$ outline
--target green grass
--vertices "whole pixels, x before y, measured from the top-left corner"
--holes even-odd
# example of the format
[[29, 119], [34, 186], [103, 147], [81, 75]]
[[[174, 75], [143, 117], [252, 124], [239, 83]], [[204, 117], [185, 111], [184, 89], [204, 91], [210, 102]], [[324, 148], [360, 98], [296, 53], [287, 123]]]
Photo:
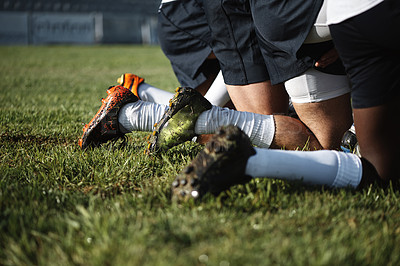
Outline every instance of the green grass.
[[238, 186], [216, 198], [207, 195], [202, 202], [177, 204], [170, 201], [170, 184], [178, 172], [201, 150], [201, 146], [191, 143], [178, 146], [159, 158], [150, 158], [143, 154], [146, 134], [141, 132], [129, 134], [127, 146], [109, 143], [93, 151], [82, 152], [76, 143], [81, 134], [82, 124], [90, 120], [100, 105], [99, 99], [106, 96], [106, 90], [123, 72], [133, 72], [146, 78], [146, 82], [171, 91], [178, 85], [169, 64], [158, 47], [110, 46], [33, 46], [29, 47], [0, 47], [0, 265], [400, 265], [400, 195], [398, 189], [369, 188], [360, 191], [327, 189], [268, 179], [255, 180], [246, 185]]

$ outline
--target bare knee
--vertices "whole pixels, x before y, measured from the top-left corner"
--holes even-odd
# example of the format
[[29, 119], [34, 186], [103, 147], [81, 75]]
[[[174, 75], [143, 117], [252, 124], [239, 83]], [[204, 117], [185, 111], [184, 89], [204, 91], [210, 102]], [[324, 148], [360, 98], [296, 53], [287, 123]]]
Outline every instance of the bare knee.
[[353, 122], [352, 115], [352, 111], [348, 94], [320, 102], [313, 103], [293, 104], [301, 121], [311, 130], [318, 140], [323, 149], [339, 149], [341, 140], [345, 131], [349, 129]]
[[274, 139], [271, 145], [271, 148], [283, 148], [291, 150], [307, 148], [311, 150], [316, 150], [322, 149], [322, 147], [311, 131], [299, 120], [286, 116], [278, 115], [274, 116], [275, 121], [275, 125], [276, 129]]
[[227, 88], [232, 101], [238, 111], [241, 111], [257, 113], [267, 115], [279, 113], [279, 114], [283, 114], [287, 113], [288, 107], [288, 102], [289, 98], [282, 84], [272, 85], [268, 80], [263, 82], [244, 85], [227, 85]]

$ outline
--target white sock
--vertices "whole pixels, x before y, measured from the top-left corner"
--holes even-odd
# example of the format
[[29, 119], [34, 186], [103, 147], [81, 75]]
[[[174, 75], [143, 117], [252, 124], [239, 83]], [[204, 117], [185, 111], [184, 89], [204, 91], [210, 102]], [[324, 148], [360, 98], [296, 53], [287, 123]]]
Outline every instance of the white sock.
[[234, 125], [239, 127], [242, 131], [248, 135], [253, 144], [259, 147], [268, 148], [272, 142], [275, 132], [275, 123], [272, 115], [264, 115], [247, 112], [241, 112], [222, 107], [213, 106], [212, 109], [205, 111], [201, 114], [196, 122], [195, 129], [196, 134], [213, 134], [218, 127], [226, 125]]
[[222, 71], [219, 72], [219, 73], [212, 84], [207, 92], [204, 97], [213, 105], [223, 107], [230, 99], [227, 89], [225, 85], [222, 73]]
[[146, 83], [141, 83], [138, 87], [138, 94], [140, 99], [144, 101], [167, 105], [169, 104], [169, 100], [174, 96], [174, 94], [170, 92], [154, 87]]
[[316, 185], [325, 185], [333, 187], [357, 187], [361, 181], [362, 171], [362, 166], [360, 158], [353, 154], [334, 151], [323, 150], [319, 151], [296, 151], [274, 150], [262, 149], [256, 148], [256, 154], [248, 159], [246, 170], [246, 174], [255, 177], [267, 177], [288, 180], [301, 180], [305, 183]]
[[119, 114], [118, 120], [120, 124], [123, 128], [124, 133], [135, 131], [152, 131], [155, 123], [159, 122], [166, 110], [169, 105], [164, 105], [155, 103], [138, 100], [137, 102], [127, 104], [120, 109]]
[[[144, 82], [139, 85], [137, 90], [140, 99], [144, 101], [157, 103], [159, 104], [168, 105], [170, 100], [174, 95], [173, 93], [157, 88]], [[210, 87], [205, 96], [206, 99], [210, 101], [211, 104], [218, 106], [224, 106], [230, 99], [229, 95], [227, 91], [221, 71], [220, 71], [213, 83]]]

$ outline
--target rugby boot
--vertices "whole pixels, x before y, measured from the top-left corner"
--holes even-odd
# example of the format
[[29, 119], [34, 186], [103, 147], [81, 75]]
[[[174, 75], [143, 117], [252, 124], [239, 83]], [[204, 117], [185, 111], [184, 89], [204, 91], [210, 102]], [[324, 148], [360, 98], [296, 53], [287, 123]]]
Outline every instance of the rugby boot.
[[341, 146], [340, 146], [342, 150], [343, 151], [347, 153], [353, 153], [360, 157], [361, 158], [358, 141], [356, 136], [354, 124], [353, 124], [350, 129], [345, 132], [342, 138], [341, 142]]
[[154, 130], [148, 138], [148, 146], [146, 153], [150, 153], [154, 154], [160, 151], [164, 151], [186, 141], [191, 140], [196, 136], [195, 131], [195, 126], [197, 119], [201, 113], [212, 108], [211, 103], [198, 92], [192, 88], [186, 87], [178, 87], [175, 94], [171, 100], [168, 108], [159, 122], [154, 125]]
[[206, 144], [204, 149], [193, 160], [176, 178], [172, 184], [172, 199], [179, 201], [186, 201], [192, 198], [199, 199], [207, 193], [217, 195], [221, 192], [226, 190], [232, 186], [238, 184], [243, 184], [251, 180], [250, 176], [245, 175], [245, 170], [248, 158], [256, 153], [247, 135], [237, 127], [232, 125], [220, 127], [210, 141]]
[[122, 86], [130, 90], [134, 95], [140, 99], [139, 95], [138, 94], [138, 86], [144, 82], [144, 78], [142, 78], [134, 74], [130, 73], [124, 73], [126, 74], [122, 74], [121, 77], [118, 78], [117, 82]]
[[126, 134], [120, 131], [118, 119], [118, 114], [120, 109], [126, 104], [136, 102], [138, 99], [129, 89], [119, 85], [108, 88], [107, 92], [108, 96], [104, 99], [102, 99], [102, 105], [96, 114], [89, 123], [84, 126], [82, 136], [79, 140], [79, 145], [82, 149], [98, 146], [103, 143], [113, 139], [117, 139], [122, 137]]

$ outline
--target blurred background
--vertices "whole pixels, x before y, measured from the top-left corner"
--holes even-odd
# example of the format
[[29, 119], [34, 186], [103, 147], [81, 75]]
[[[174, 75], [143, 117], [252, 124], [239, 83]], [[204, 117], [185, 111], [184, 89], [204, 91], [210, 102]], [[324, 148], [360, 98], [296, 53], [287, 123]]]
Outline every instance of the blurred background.
[[53, 44], [110, 44], [114, 43], [151, 44], [158, 44], [157, 33], [157, 11], [161, 1], [157, 0], [0, 0], [0, 45], [30, 45]]

